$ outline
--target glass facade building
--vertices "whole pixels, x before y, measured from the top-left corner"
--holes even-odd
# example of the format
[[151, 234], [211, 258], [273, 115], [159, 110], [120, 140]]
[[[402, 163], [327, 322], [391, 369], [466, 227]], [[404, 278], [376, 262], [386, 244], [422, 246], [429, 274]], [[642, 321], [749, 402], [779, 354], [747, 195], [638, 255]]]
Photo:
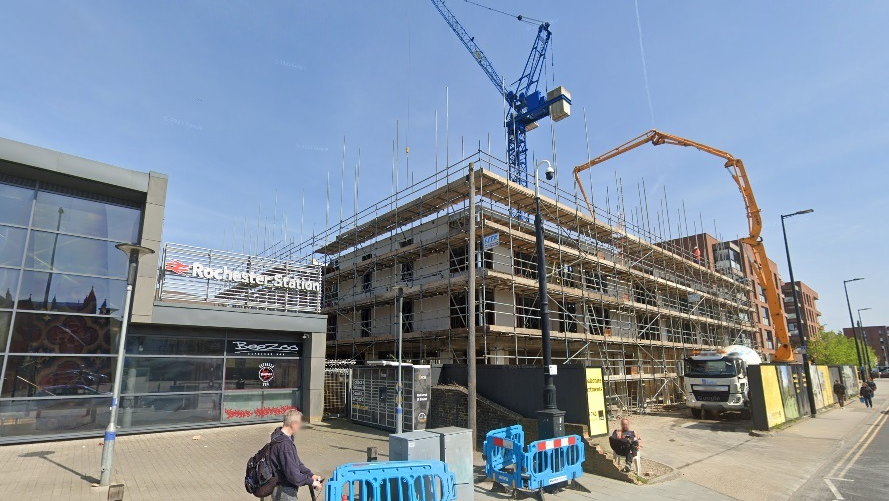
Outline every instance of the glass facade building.
[[[108, 424], [122, 326], [129, 319], [124, 352], [118, 432], [123, 433], [275, 421], [290, 407], [302, 410], [307, 420], [320, 419], [323, 407], [324, 317], [316, 312], [320, 299], [320, 275], [306, 275], [306, 269], [282, 260], [181, 246], [177, 259], [161, 241], [167, 181], [165, 174], [132, 171], [0, 138], [0, 444], [89, 436], [100, 437]], [[144, 245], [156, 253], [140, 257], [130, 312], [124, 311], [129, 258], [114, 246], [122, 243]], [[228, 279], [233, 270], [243, 276], [238, 283]]]

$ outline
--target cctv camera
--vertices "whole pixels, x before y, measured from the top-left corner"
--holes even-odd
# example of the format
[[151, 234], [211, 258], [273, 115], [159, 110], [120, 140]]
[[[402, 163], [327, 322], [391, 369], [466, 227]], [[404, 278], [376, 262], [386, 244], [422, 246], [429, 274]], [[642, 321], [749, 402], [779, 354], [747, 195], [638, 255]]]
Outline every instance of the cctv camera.
[[550, 181], [554, 179], [555, 172], [554, 168], [552, 166], [548, 166], [545, 172], [546, 178], [546, 179]]

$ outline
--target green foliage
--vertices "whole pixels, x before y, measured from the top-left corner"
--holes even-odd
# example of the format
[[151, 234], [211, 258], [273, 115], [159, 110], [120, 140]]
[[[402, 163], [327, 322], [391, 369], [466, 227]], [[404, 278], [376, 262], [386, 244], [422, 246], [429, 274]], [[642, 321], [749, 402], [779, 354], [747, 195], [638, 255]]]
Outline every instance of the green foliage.
[[[826, 331], [822, 329], [819, 333], [812, 335], [809, 340], [808, 349], [809, 356], [817, 365], [858, 365], [858, 354], [855, 340], [845, 336], [840, 332]], [[878, 359], [873, 349], [860, 341], [858, 349], [865, 349], [869, 353], [872, 366]], [[866, 352], [862, 351], [863, 357]]]

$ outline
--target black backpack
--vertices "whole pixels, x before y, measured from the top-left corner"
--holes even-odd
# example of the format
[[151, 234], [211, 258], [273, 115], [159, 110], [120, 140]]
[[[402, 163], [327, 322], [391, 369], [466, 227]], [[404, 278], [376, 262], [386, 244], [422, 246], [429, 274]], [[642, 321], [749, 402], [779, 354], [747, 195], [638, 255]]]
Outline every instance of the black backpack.
[[271, 495], [278, 482], [277, 476], [271, 462], [271, 458], [273, 447], [271, 442], [261, 448], [253, 457], [249, 459], [246, 466], [245, 483], [245, 488], [247, 492], [252, 494], [258, 498], [266, 497]]

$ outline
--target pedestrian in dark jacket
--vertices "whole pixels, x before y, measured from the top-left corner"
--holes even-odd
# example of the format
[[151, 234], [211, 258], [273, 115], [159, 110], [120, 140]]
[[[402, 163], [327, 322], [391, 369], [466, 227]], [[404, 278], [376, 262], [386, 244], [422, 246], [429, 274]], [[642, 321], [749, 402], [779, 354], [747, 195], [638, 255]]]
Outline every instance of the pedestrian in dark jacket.
[[872, 399], [874, 394], [874, 392], [869, 385], [865, 382], [863, 383], [859, 393], [860, 397], [864, 400], [866, 407], [871, 408], [873, 407]]
[[297, 501], [297, 491], [300, 486], [310, 486], [316, 489], [321, 489], [320, 477], [314, 474], [299, 458], [292, 436], [302, 428], [302, 413], [297, 410], [293, 409], [284, 413], [282, 426], [275, 429], [271, 436], [272, 449], [271, 454], [271, 465], [275, 469], [278, 483], [271, 497], [271, 501]]
[[835, 380], [835, 382], [833, 386], [833, 390], [841, 408], [844, 407], [844, 403], [846, 394], [846, 388], [839, 380]]
[[867, 385], [875, 392], [877, 388], [876, 384], [875, 383], [871, 377], [867, 382]]

